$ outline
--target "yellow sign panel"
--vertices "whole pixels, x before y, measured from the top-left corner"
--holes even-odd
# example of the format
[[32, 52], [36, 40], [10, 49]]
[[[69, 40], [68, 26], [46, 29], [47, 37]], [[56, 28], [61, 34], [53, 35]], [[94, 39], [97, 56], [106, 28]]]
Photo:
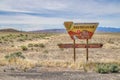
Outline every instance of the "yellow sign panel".
[[68, 22], [64, 22], [64, 24], [66, 28], [67, 31], [72, 39], [77, 39], [75, 38], [82, 39], [90, 39], [94, 33], [94, 32], [96, 29], [98, 25], [98, 23], [78, 23]]

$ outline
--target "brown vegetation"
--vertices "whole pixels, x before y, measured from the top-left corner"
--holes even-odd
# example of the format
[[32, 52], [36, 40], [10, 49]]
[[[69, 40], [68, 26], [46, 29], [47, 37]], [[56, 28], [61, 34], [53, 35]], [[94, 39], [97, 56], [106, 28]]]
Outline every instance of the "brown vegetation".
[[[85, 50], [87, 49], [82, 48], [76, 49], [76, 53], [77, 59], [75, 64], [73, 61], [73, 49], [60, 49], [57, 45], [60, 43], [73, 43], [68, 34], [56, 34], [50, 33], [52, 34], [38, 33], [27, 33], [19, 32], [15, 33], [7, 32], [5, 33], [1, 32], [0, 35], [0, 64], [1, 66], [12, 65], [12, 66], [14, 65], [18, 68], [23, 70], [30, 69], [34, 67], [55, 67], [75, 69], [79, 70], [83, 70], [84, 69], [85, 61]], [[120, 33], [96, 33], [93, 37], [93, 38], [89, 40], [89, 43], [101, 43], [103, 44], [103, 48], [89, 49], [89, 62], [87, 65], [87, 69], [90, 70], [95, 70], [96, 65], [99, 63], [114, 63], [120, 65]], [[25, 59], [16, 59], [16, 61], [12, 61], [10, 64], [4, 57], [8, 54], [14, 53], [15, 52], [22, 52], [25, 57]], [[76, 40], [76, 43], [86, 43], [85, 40]], [[16, 62], [16, 66], [15, 64]]]

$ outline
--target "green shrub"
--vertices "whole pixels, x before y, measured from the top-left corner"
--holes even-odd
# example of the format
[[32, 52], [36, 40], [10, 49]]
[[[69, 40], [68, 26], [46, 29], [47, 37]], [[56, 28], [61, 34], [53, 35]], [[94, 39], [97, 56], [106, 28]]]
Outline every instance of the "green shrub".
[[26, 37], [28, 37], [27, 33], [25, 36]]
[[48, 53], [48, 50], [45, 50], [42, 52], [47, 53]]
[[34, 46], [31, 42], [30, 44], [29, 42], [28, 47], [33, 47]]
[[4, 41], [8, 41], [8, 39], [6, 38], [4, 38]]
[[14, 47], [16, 45], [11, 45], [11, 47]]
[[98, 73], [109, 73], [109, 69], [108, 65], [104, 64], [100, 64], [96, 67], [98, 68], [96, 69]]
[[21, 41], [24, 42], [26, 40], [21, 38], [19, 39], [17, 39], [17, 41]]
[[3, 43], [1, 40], [0, 43]]
[[32, 38], [28, 38], [28, 40], [32, 41]]
[[9, 61], [13, 59], [15, 59], [20, 58], [25, 59], [25, 56], [22, 55], [22, 52], [16, 52], [14, 53], [8, 54], [5, 56], [5, 60], [6, 59]]
[[25, 46], [21, 46], [21, 48], [23, 51], [27, 51], [29, 49]]
[[20, 34], [20, 36], [25, 36], [22, 34]]
[[34, 47], [39, 47], [44, 48], [45, 46], [45, 45], [41, 43], [39, 44], [34, 44]]
[[0, 38], [4, 39], [6, 37], [3, 36]]
[[34, 47], [38, 47], [40, 45], [38, 44], [34, 44]]
[[39, 43], [39, 47], [44, 48], [45, 46], [45, 45], [41, 43], [40, 45]]
[[112, 64], [112, 66], [111, 64], [109, 68], [111, 73], [114, 73], [119, 72], [119, 66], [116, 64]]
[[119, 72], [119, 66], [116, 64], [98, 64], [97, 67], [96, 71], [99, 73], [110, 73], [111, 72], [112, 73]]

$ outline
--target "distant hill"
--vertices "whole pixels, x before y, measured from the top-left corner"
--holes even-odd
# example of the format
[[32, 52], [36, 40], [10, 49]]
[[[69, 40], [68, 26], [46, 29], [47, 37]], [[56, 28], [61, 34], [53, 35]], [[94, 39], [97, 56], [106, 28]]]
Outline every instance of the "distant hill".
[[15, 29], [9, 28], [5, 29], [0, 29], [0, 32], [20, 32], [20, 31]]
[[65, 33], [67, 31], [64, 29], [44, 29], [46, 30], [41, 30], [32, 31], [30, 32], [35, 32], [48, 33]]
[[[67, 31], [64, 29], [44, 29], [46, 30], [42, 30], [30, 31], [33, 32], [38, 32], [47, 33], [45, 32], [52, 33], [65, 33]], [[120, 28], [110, 28], [102, 27], [98, 27], [96, 31], [97, 32], [120, 32]]]
[[[29, 31], [30, 32], [35, 32], [48, 33], [66, 33], [66, 30], [64, 29], [44, 29], [46, 30], [41, 30]], [[116, 28], [102, 27], [98, 27], [96, 31], [97, 32], [120, 32], [120, 28]], [[0, 29], [0, 32], [22, 32], [20, 31], [12, 28], [9, 28], [5, 29]]]

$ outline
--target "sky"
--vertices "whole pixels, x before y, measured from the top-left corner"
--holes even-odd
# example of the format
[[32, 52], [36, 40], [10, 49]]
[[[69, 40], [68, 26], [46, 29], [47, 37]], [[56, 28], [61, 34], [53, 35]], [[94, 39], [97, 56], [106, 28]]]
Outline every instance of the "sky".
[[9, 28], [22, 29], [27, 31], [32, 30], [48, 29], [59, 28], [64, 28], [64, 24], [63, 26], [64, 21], [83, 22], [99, 22], [99, 26], [108, 27], [120, 28], [120, 0], [0, 0], [0, 28]]

